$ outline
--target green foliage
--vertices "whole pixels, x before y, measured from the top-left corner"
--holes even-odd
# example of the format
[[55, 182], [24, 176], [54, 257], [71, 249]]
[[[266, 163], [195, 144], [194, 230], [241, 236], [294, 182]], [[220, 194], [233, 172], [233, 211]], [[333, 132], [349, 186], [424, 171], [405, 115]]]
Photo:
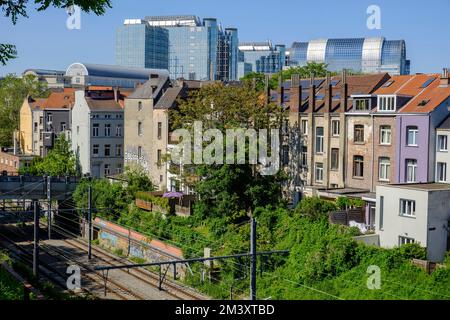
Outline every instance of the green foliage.
[[55, 141], [54, 148], [49, 152], [45, 158], [34, 158], [29, 167], [20, 168], [20, 174], [43, 175], [56, 176], [73, 175], [77, 175], [76, 164], [76, 158], [71, 148], [69, 141], [66, 140], [64, 135], [62, 133]]
[[[0, 146], [7, 147], [12, 146], [14, 129], [16, 131], [19, 127], [19, 121], [20, 109], [25, 99], [30, 96], [37, 97], [44, 97], [48, 95], [46, 84], [41, 83], [34, 75], [27, 75], [21, 78], [18, 77], [12, 74], [8, 74], [0, 83]], [[2, 52], [0, 47], [0, 62], [1, 60]]]
[[15, 46], [10, 44], [1, 44], [0, 42], [0, 64], [5, 65], [6, 65], [6, 62], [17, 57], [17, 51]]
[[343, 196], [337, 198], [335, 203], [336, 203], [337, 208], [341, 210], [346, 210], [352, 208], [360, 208], [364, 207], [365, 204], [363, 200], [358, 198], [350, 198]]
[[295, 213], [299, 215], [311, 218], [316, 220], [321, 219], [327, 218], [329, 212], [337, 209], [336, 203], [332, 201], [322, 199], [318, 197], [309, 197], [301, 200], [295, 209]]
[[133, 166], [131, 167], [126, 167], [124, 172], [121, 178], [126, 179], [126, 190], [127, 194], [130, 199], [134, 199], [135, 196], [138, 191], [152, 191], [155, 189], [150, 179], [141, 166]]
[[135, 197], [142, 200], [146, 201], [158, 206], [162, 209], [166, 211], [167, 213], [170, 211], [169, 200], [170, 199], [166, 198], [154, 196], [147, 192], [145, 192], [139, 191], [141, 192], [136, 192]]
[[23, 299], [23, 285], [19, 282], [5, 269], [0, 265], [0, 300], [19, 300]]

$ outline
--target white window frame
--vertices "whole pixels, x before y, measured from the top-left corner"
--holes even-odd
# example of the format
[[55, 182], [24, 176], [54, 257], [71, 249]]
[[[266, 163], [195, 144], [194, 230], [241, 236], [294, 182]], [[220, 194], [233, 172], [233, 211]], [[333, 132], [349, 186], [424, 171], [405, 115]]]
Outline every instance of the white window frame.
[[[406, 135], [407, 142], [406, 140], [407, 147], [408, 146], [418, 146], [417, 142], [418, 136], [418, 131], [419, 131], [417, 126], [409, 126], [405, 129], [407, 130]], [[414, 141], [410, 141], [410, 132], [412, 132], [413, 133]]]
[[[448, 151], [448, 136], [445, 134], [438, 134], [437, 139], [437, 144], [438, 148], [437, 150], [441, 152], [445, 152]], [[443, 143], [440, 142], [444, 141], [444, 143]], [[442, 144], [443, 144], [445, 145], [443, 146]], [[442, 137], [442, 141], [441, 139]]]
[[306, 119], [302, 119], [301, 122], [301, 131], [302, 131], [301, 133], [306, 136], [308, 135], [308, 120]]
[[339, 136], [340, 134], [340, 121], [335, 119], [331, 121], [332, 127], [332, 136], [335, 137]]
[[[317, 162], [315, 164], [315, 181], [318, 182], [323, 182], [323, 163]], [[318, 166], [320, 165], [321, 167]], [[320, 176], [319, 174], [320, 171]]]
[[415, 243], [415, 239], [413, 238], [403, 236], [399, 236], [399, 246], [401, 246], [405, 244], [410, 244]]
[[396, 110], [397, 100], [397, 96], [395, 95], [382, 95], [378, 96], [377, 106], [377, 110], [380, 112], [392, 112]]
[[437, 162], [436, 171], [436, 180], [439, 182], [446, 182], [447, 180], [447, 163], [445, 162]]
[[[380, 141], [380, 145], [391, 145], [392, 141], [392, 131], [391, 126], [387, 125], [383, 125], [381, 126], [380, 127], [380, 138], [379, 136]], [[388, 141], [384, 141], [383, 137], [386, 138], [388, 137]]]
[[[415, 159], [407, 159], [406, 162], [406, 179], [407, 183], [416, 183], [417, 181], [417, 160]], [[412, 171], [412, 177], [413, 175], [414, 179], [410, 179], [409, 171], [410, 167]]]
[[379, 181], [389, 182], [390, 180], [390, 171], [391, 169], [390, 158], [386, 157], [380, 157], [379, 160]]
[[[324, 150], [324, 127], [316, 127], [315, 147], [315, 150], [316, 154], [323, 154]], [[318, 135], [317, 133], [319, 128], [322, 128], [322, 135]]]
[[416, 217], [416, 202], [415, 200], [405, 199], [400, 199], [400, 203], [399, 212], [400, 216], [409, 217]]

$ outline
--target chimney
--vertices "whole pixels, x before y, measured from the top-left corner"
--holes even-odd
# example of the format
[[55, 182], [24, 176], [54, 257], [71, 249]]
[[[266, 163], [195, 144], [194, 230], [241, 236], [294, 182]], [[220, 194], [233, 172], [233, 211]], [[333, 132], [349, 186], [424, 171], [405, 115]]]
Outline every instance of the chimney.
[[326, 89], [325, 98], [325, 109], [328, 111], [326, 112], [331, 112], [332, 110], [332, 102], [333, 94], [332, 87], [331, 78], [329, 73], [327, 73], [326, 78], [326, 86], [325, 91]]
[[114, 99], [117, 103], [118, 102], [119, 92], [118, 87], [114, 87]]
[[270, 93], [269, 76], [267, 75], [265, 75], [265, 103], [266, 107], [267, 105], [270, 101], [271, 94]]
[[293, 74], [291, 77], [290, 98], [290, 111], [293, 112], [300, 112], [301, 107], [302, 103], [302, 89], [300, 83], [300, 79], [299, 74]]
[[342, 71], [342, 77], [341, 84], [342, 82], [341, 89], [341, 102], [342, 110], [345, 112], [349, 111], [348, 110], [348, 90], [347, 75], [347, 71], [348, 70], [344, 69]]
[[277, 102], [279, 106], [283, 106], [282, 105], [284, 102], [284, 89], [283, 82], [281, 74], [278, 79], [278, 97]]
[[308, 108], [310, 112], [315, 112], [316, 96], [316, 87], [314, 83], [314, 75], [312, 72], [310, 79], [309, 98], [309, 104]]
[[449, 86], [450, 82], [449, 74], [448, 69], [449, 68], [443, 68], [443, 72], [441, 76], [440, 83], [439, 87], [442, 87], [447, 88]]

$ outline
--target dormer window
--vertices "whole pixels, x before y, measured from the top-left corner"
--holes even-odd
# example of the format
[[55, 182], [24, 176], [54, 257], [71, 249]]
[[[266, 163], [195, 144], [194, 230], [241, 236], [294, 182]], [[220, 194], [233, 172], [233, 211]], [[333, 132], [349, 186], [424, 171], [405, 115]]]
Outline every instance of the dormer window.
[[395, 111], [396, 109], [396, 97], [394, 96], [379, 96], [378, 99], [378, 111]]
[[371, 105], [370, 104], [371, 101], [368, 98], [364, 99], [359, 98], [354, 100], [354, 110], [357, 111], [366, 111], [370, 110]]

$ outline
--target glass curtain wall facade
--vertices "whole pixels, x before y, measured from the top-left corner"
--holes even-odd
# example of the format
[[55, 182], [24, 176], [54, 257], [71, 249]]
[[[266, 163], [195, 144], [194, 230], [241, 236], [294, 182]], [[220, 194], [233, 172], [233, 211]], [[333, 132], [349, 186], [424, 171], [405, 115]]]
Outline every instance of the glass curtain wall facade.
[[[119, 65], [143, 67], [145, 48], [149, 48], [147, 56], [154, 64], [169, 70], [170, 77], [174, 79], [181, 78], [192, 80], [237, 80], [237, 50], [238, 36], [237, 29], [222, 29], [215, 18], [207, 18], [202, 21], [196, 16], [186, 15], [188, 16], [153, 16], [147, 17], [143, 20], [126, 20], [126, 23], [140, 21], [140, 25], [134, 28], [119, 27], [117, 32], [116, 61]], [[151, 30], [148, 36], [144, 36], [144, 30]], [[161, 45], [165, 49], [157, 50]], [[160, 57], [165, 63], [159, 62]]]
[[406, 46], [404, 40], [389, 40], [382, 37], [378, 38], [359, 38], [337, 39], [323, 39], [313, 40], [309, 42], [295, 42], [290, 49], [290, 66], [302, 66], [310, 62], [322, 62], [328, 64], [329, 70], [338, 72], [345, 68], [355, 72], [370, 73], [377, 73], [388, 72], [392, 75], [398, 75], [409, 74], [410, 70], [410, 61], [406, 59]]
[[286, 49], [284, 45], [278, 45], [274, 46], [269, 42], [264, 42], [260, 43], [241, 43], [239, 46], [239, 61], [241, 64], [239, 78], [243, 77], [242, 70], [248, 70], [245, 64], [251, 65], [251, 72], [265, 73], [270, 74], [276, 73], [282, 70], [286, 59]]
[[126, 23], [118, 28], [116, 34], [116, 64], [129, 67], [145, 68], [168, 69], [168, 43], [169, 39], [167, 30], [157, 27], [152, 27], [147, 24], [141, 22], [141, 20], [127, 20]]

